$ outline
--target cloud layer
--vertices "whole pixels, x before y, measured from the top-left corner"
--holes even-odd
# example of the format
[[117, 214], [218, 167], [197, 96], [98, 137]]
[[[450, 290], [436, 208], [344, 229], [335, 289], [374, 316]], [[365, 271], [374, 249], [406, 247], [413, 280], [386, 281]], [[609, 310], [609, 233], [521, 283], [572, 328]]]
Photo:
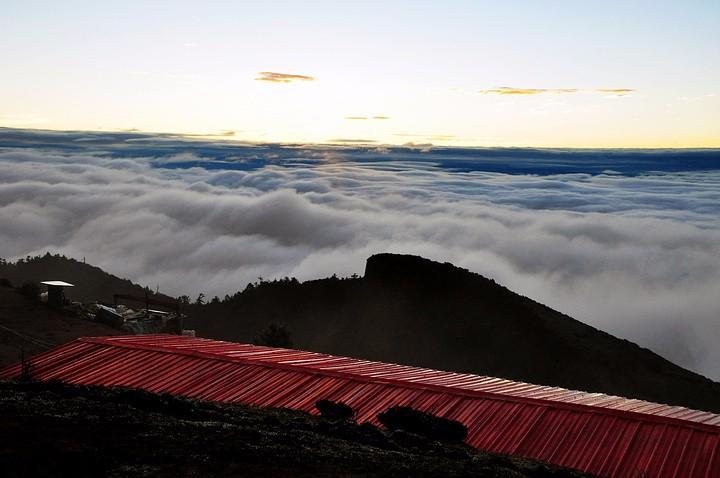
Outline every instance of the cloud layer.
[[[173, 294], [230, 294], [260, 277], [295, 276], [302, 279], [362, 273], [366, 256], [384, 251], [412, 253], [456, 264], [494, 278], [507, 286], [602, 329], [648, 346], [675, 362], [720, 379], [720, 334], [717, 286], [720, 281], [720, 155], [706, 151], [678, 159], [670, 152], [584, 152], [388, 148], [373, 146], [317, 147], [198, 142], [135, 134], [29, 133], [6, 129], [0, 139], [0, 256], [8, 259], [52, 250], [83, 258], [107, 270]], [[656, 164], [667, 170], [652, 172]]]

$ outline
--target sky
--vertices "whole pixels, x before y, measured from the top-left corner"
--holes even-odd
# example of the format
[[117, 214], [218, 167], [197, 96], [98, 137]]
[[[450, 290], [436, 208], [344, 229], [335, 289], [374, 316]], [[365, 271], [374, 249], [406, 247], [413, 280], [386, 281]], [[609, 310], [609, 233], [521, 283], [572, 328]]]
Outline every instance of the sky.
[[57, 130], [139, 131], [187, 134], [254, 142], [429, 144], [455, 146], [620, 147], [720, 147], [720, 4], [716, 1], [506, 1], [395, 1], [331, 2], [319, 1], [93, 2], [5, 1], [0, 19], [0, 126]]

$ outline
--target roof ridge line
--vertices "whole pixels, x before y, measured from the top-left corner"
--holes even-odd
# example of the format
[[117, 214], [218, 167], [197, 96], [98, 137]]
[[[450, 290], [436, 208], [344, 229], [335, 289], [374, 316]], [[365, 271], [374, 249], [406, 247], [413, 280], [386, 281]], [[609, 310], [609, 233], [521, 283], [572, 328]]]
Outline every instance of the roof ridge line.
[[[627, 410], [548, 399], [526, 397], [495, 392], [457, 388], [448, 386], [405, 381], [398, 379], [378, 378], [370, 377], [350, 372], [334, 370], [323, 370], [301, 365], [295, 365], [238, 357], [230, 357], [202, 351], [182, 349], [160, 345], [121, 342], [116, 340], [117, 335], [106, 337], [82, 337], [75, 340], [88, 343], [132, 349], [152, 351], [180, 355], [191, 356], [213, 360], [301, 372], [316, 375], [337, 377], [367, 383], [376, 383], [460, 395], [471, 398], [480, 398], [504, 402], [525, 403], [554, 408], [589, 413], [599, 413], [625, 418], [631, 418], [660, 423], [695, 428], [720, 434], [720, 426], [679, 418]], [[632, 399], [596, 392], [577, 391], [582, 393], [597, 394], [609, 397]], [[339, 358], [350, 358], [316, 352], [306, 351], [310, 353]], [[670, 405], [636, 399], [651, 404], [670, 407]], [[710, 412], [679, 406], [688, 410], [714, 414]], [[233, 344], [237, 343], [199, 338], [203, 340]], [[420, 367], [405, 366], [421, 370], [439, 371]], [[498, 377], [491, 377], [518, 383], [524, 383]], [[356, 359], [374, 363], [385, 363], [362, 359]], [[555, 387], [563, 390], [576, 391], [560, 387]], [[265, 347], [271, 350], [279, 348]], [[295, 351], [302, 351], [295, 349], [285, 349]], [[168, 334], [156, 334], [162, 336]]]

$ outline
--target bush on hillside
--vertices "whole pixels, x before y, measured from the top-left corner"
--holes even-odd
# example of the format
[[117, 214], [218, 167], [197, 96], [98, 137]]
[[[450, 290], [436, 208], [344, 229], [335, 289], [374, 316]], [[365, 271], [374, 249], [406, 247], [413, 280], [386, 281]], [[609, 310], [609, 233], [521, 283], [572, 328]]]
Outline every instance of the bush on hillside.
[[282, 324], [270, 323], [263, 331], [260, 336], [255, 338], [252, 342], [256, 345], [284, 348], [292, 348], [293, 344], [290, 333], [286, 325]]
[[336, 420], [341, 421], [352, 420], [354, 417], [354, 410], [349, 406], [341, 402], [335, 402], [323, 399], [316, 402], [315, 406], [319, 411], [321, 416], [330, 420]]
[[39, 300], [40, 292], [40, 286], [37, 282], [33, 281], [25, 281], [18, 290], [21, 294], [29, 299], [36, 301]]
[[392, 431], [403, 431], [423, 436], [430, 439], [434, 440], [450, 442], [460, 442], [464, 441], [467, 435], [467, 427], [458, 421], [448, 419], [434, 416], [430, 414], [415, 410], [410, 407], [402, 406], [395, 406], [378, 415], [379, 421], [388, 429]]

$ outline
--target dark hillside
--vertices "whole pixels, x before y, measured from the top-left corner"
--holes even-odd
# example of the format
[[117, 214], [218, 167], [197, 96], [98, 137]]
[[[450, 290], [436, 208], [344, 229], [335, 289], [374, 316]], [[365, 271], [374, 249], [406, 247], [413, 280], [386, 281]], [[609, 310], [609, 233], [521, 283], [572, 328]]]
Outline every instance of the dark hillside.
[[[513, 292], [480, 275], [455, 267], [412, 256], [381, 254], [368, 259], [365, 276], [343, 279], [331, 278], [300, 283], [293, 279], [259, 282], [222, 301], [183, 307], [191, 316], [185, 328], [195, 328], [200, 336], [252, 343], [271, 323], [285, 324], [295, 348], [454, 371], [469, 372], [589, 391], [595, 391], [720, 412], [720, 384], [677, 366], [650, 351], [596, 329]], [[0, 264], [0, 278], [9, 278], [16, 286], [26, 280], [63, 279], [78, 285], [68, 292], [72, 299], [112, 301], [112, 293], [143, 295], [147, 289], [78, 261], [50, 254], [12, 264]], [[30, 306], [17, 303], [23, 296], [5, 294], [0, 312], [0, 325], [11, 318], [19, 331], [37, 337], [57, 335], [50, 343], [59, 343], [83, 335], [107, 335], [110, 331], [92, 329], [93, 323], [65, 318], [46, 323], [25, 321]], [[33, 351], [28, 341], [5, 331], [4, 360], [16, 359], [20, 344]]]
[[49, 308], [45, 305], [29, 299], [13, 288], [0, 286], [0, 367], [6, 366], [19, 361], [21, 349], [30, 355], [41, 352], [53, 347], [84, 336], [119, 335], [121, 331], [100, 323], [92, 322], [78, 318], [71, 314]]
[[368, 259], [364, 278], [345, 279], [332, 278], [301, 283], [291, 280], [259, 283], [224, 301], [188, 308], [194, 319], [190, 325], [202, 336], [249, 343], [271, 322], [284, 323], [290, 331], [295, 348], [454, 371], [469, 372], [589, 391], [594, 391], [720, 412], [720, 384], [675, 365], [652, 352], [625, 340], [619, 339], [508, 290], [489, 279], [463, 269], [413, 256], [381, 254]]
[[568, 478], [588, 475], [531, 460], [481, 452], [466, 445], [436, 441], [403, 431], [388, 432], [371, 425], [329, 420], [296, 411], [204, 402], [128, 389], [72, 386], [58, 383], [0, 382], [0, 467], [3, 477], [174, 477], [399, 477], [429, 477]]
[[18, 286], [27, 281], [41, 282], [47, 280], [62, 280], [76, 285], [66, 290], [68, 298], [82, 302], [99, 301], [109, 303], [113, 301], [113, 294], [124, 294], [144, 296], [147, 289], [150, 296], [168, 300], [174, 300], [162, 294], [155, 295], [152, 291], [130, 281], [110, 274], [95, 266], [60, 255], [52, 255], [48, 253], [46, 255], [21, 259], [14, 263], [8, 262], [0, 262], [0, 278], [9, 279], [13, 285]]

